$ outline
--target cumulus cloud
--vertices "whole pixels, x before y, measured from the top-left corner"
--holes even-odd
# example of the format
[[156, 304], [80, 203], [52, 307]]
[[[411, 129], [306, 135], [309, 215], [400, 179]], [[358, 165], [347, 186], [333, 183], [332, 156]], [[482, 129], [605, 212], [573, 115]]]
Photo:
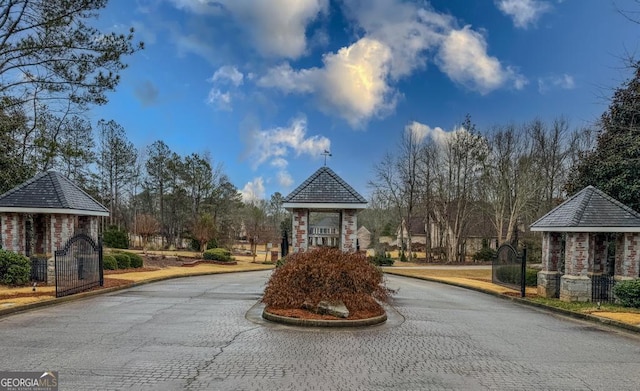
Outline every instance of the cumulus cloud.
[[461, 85], [484, 94], [508, 85], [521, 90], [527, 83], [526, 78], [518, 73], [514, 67], [505, 66], [495, 57], [489, 55], [487, 42], [484, 37], [469, 26], [458, 28], [453, 17], [416, 4], [397, 0], [344, 0], [343, 5], [347, 16], [364, 36], [354, 43], [335, 52], [324, 54], [322, 67], [295, 69], [287, 62], [271, 68], [256, 81], [259, 86], [278, 89], [285, 93], [310, 94], [316, 98], [320, 109], [331, 115], [336, 115], [344, 119], [353, 127], [359, 127], [373, 117], [382, 117], [392, 112], [400, 95], [394, 87], [395, 82], [425, 67], [430, 56], [434, 56], [440, 69], [454, 81]]
[[562, 89], [569, 90], [575, 88], [575, 83], [574, 79], [571, 75], [565, 74], [560, 75], [553, 75], [545, 77], [538, 78], [538, 89], [541, 94], [545, 93], [552, 89]]
[[294, 182], [292, 177], [288, 172], [283, 170], [284, 171], [279, 171], [277, 174], [277, 178], [279, 185], [280, 185], [285, 188], [288, 188], [292, 186]]
[[237, 89], [243, 82], [244, 75], [234, 66], [221, 66], [208, 81], [214, 85], [210, 90], [206, 102], [219, 110], [228, 111], [232, 111], [232, 106], [233, 96], [238, 96]]
[[496, 0], [495, 3], [499, 10], [508, 16], [512, 18], [513, 22], [516, 27], [525, 29], [532, 25], [534, 25], [542, 14], [550, 10], [551, 6], [548, 2], [536, 0]]
[[136, 98], [140, 101], [143, 106], [150, 106], [156, 103], [159, 93], [157, 87], [150, 81], [146, 80], [139, 83], [134, 87], [134, 94]]
[[293, 120], [288, 127], [279, 127], [263, 130], [259, 129], [255, 129], [250, 132], [248, 139], [250, 144], [248, 150], [248, 155], [252, 161], [252, 165], [254, 169], [266, 162], [271, 161], [273, 165], [280, 167], [286, 167], [286, 158], [291, 152], [295, 156], [306, 155], [318, 158], [321, 152], [326, 149], [330, 149], [330, 139], [319, 135], [311, 136], [307, 136], [307, 123], [305, 118], [300, 117]]
[[240, 190], [243, 202], [248, 203], [252, 203], [264, 199], [265, 193], [264, 181], [262, 177], [258, 177], [245, 184], [242, 190]]
[[452, 80], [482, 94], [486, 94], [500, 87], [510, 81], [515, 88], [520, 89], [526, 84], [526, 79], [511, 67], [504, 67], [497, 58], [487, 55], [487, 44], [485, 38], [479, 33], [473, 30], [468, 25], [462, 29], [450, 31], [440, 48], [438, 56], [440, 67]]
[[324, 66], [320, 68], [315, 67], [309, 69], [295, 70], [287, 63], [269, 70], [258, 82], [259, 86], [276, 88], [286, 93], [315, 93], [321, 109], [329, 114], [336, 113], [351, 125], [357, 127], [374, 115], [381, 115], [395, 107], [395, 93], [387, 81], [391, 57], [391, 53], [388, 47], [379, 41], [363, 37], [351, 46], [341, 48], [338, 52], [325, 55], [323, 59]]
[[234, 85], [234, 86], [238, 86], [242, 84], [244, 75], [234, 66], [227, 66], [229, 65], [221, 67], [215, 72], [210, 80], [212, 82], [230, 83]]
[[329, 0], [275, 0], [265, 1], [243, 0], [220, 0], [216, 1], [204, 0], [170, 0], [176, 8], [202, 15], [210, 15], [225, 18], [231, 17], [238, 25], [243, 32], [247, 34], [256, 50], [266, 56], [281, 57], [295, 59], [304, 54], [307, 47], [306, 29], [309, 24], [328, 11]]
[[405, 131], [412, 133], [415, 138], [417, 142], [421, 142], [428, 137], [437, 143], [442, 144], [452, 136], [453, 132], [448, 132], [439, 127], [433, 128], [429, 126], [416, 121], [412, 121], [407, 125], [405, 127]]

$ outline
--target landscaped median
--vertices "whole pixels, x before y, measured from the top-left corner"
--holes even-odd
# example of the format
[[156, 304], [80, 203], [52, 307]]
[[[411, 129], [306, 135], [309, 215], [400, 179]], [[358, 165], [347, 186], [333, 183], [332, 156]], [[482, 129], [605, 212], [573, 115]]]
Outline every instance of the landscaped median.
[[104, 279], [104, 286], [93, 290], [62, 298], [55, 298], [55, 286], [36, 286], [35, 292], [31, 286], [25, 287], [12, 287], [0, 286], [0, 315], [22, 310], [36, 306], [66, 301], [75, 297], [81, 297], [130, 287], [135, 285], [174, 278], [236, 272], [255, 271], [271, 269], [275, 266], [251, 262], [244, 259], [246, 257], [236, 257], [237, 265], [226, 265], [206, 263], [201, 263], [191, 267], [172, 266], [153, 270], [146, 269], [139, 271], [135, 269], [120, 270], [116, 272], [105, 272]]
[[568, 303], [562, 302], [557, 299], [546, 299], [538, 297], [536, 288], [526, 287], [526, 298], [520, 298], [520, 292], [491, 282], [491, 268], [475, 269], [465, 268], [464, 266], [456, 267], [440, 267], [436, 266], [428, 267], [421, 266], [407, 267], [402, 267], [382, 267], [383, 271], [388, 274], [410, 277], [449, 284], [516, 300], [526, 304], [544, 308], [567, 315], [613, 325], [636, 332], [640, 332], [640, 310], [622, 307], [618, 305], [590, 303]]

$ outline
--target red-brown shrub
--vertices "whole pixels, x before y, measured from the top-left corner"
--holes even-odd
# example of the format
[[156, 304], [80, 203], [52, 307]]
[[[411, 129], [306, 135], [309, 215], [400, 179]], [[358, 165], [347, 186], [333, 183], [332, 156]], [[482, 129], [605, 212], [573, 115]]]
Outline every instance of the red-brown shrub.
[[391, 293], [384, 285], [383, 273], [376, 267], [369, 262], [364, 254], [352, 253], [345, 253], [337, 249], [329, 248], [320, 248], [314, 250], [289, 255], [285, 264], [275, 270], [267, 284], [263, 300], [267, 307], [292, 309], [303, 307], [303, 303], [315, 306], [322, 300], [331, 301], [343, 301], [350, 311], [356, 311], [380, 308], [375, 299], [386, 301]]

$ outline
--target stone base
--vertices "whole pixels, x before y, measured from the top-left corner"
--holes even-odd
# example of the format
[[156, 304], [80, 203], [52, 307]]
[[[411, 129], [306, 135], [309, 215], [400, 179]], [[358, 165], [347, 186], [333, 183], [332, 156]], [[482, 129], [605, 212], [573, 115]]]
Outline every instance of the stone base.
[[559, 279], [560, 273], [556, 271], [540, 271], [537, 275], [537, 279], [538, 283], [537, 288], [537, 294], [542, 297], [549, 298], [559, 298], [560, 288]]
[[55, 274], [55, 257], [52, 257], [47, 260], [47, 285], [54, 286], [56, 281]]
[[563, 275], [561, 278], [560, 293], [559, 297], [561, 301], [572, 302], [587, 302], [591, 301], [592, 285], [592, 280], [587, 276], [577, 276]]

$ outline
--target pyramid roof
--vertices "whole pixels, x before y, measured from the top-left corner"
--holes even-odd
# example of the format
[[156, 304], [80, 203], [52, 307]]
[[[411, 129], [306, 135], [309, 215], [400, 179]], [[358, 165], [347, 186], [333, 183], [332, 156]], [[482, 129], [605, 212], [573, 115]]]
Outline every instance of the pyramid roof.
[[640, 213], [623, 204], [600, 190], [592, 186], [588, 186], [574, 195], [539, 219], [531, 225], [531, 231], [578, 232], [640, 232]]
[[0, 196], [0, 212], [27, 213], [70, 214], [80, 215], [105, 216], [109, 215], [108, 209], [98, 202], [65, 176], [55, 171], [48, 171], [37, 175]]

